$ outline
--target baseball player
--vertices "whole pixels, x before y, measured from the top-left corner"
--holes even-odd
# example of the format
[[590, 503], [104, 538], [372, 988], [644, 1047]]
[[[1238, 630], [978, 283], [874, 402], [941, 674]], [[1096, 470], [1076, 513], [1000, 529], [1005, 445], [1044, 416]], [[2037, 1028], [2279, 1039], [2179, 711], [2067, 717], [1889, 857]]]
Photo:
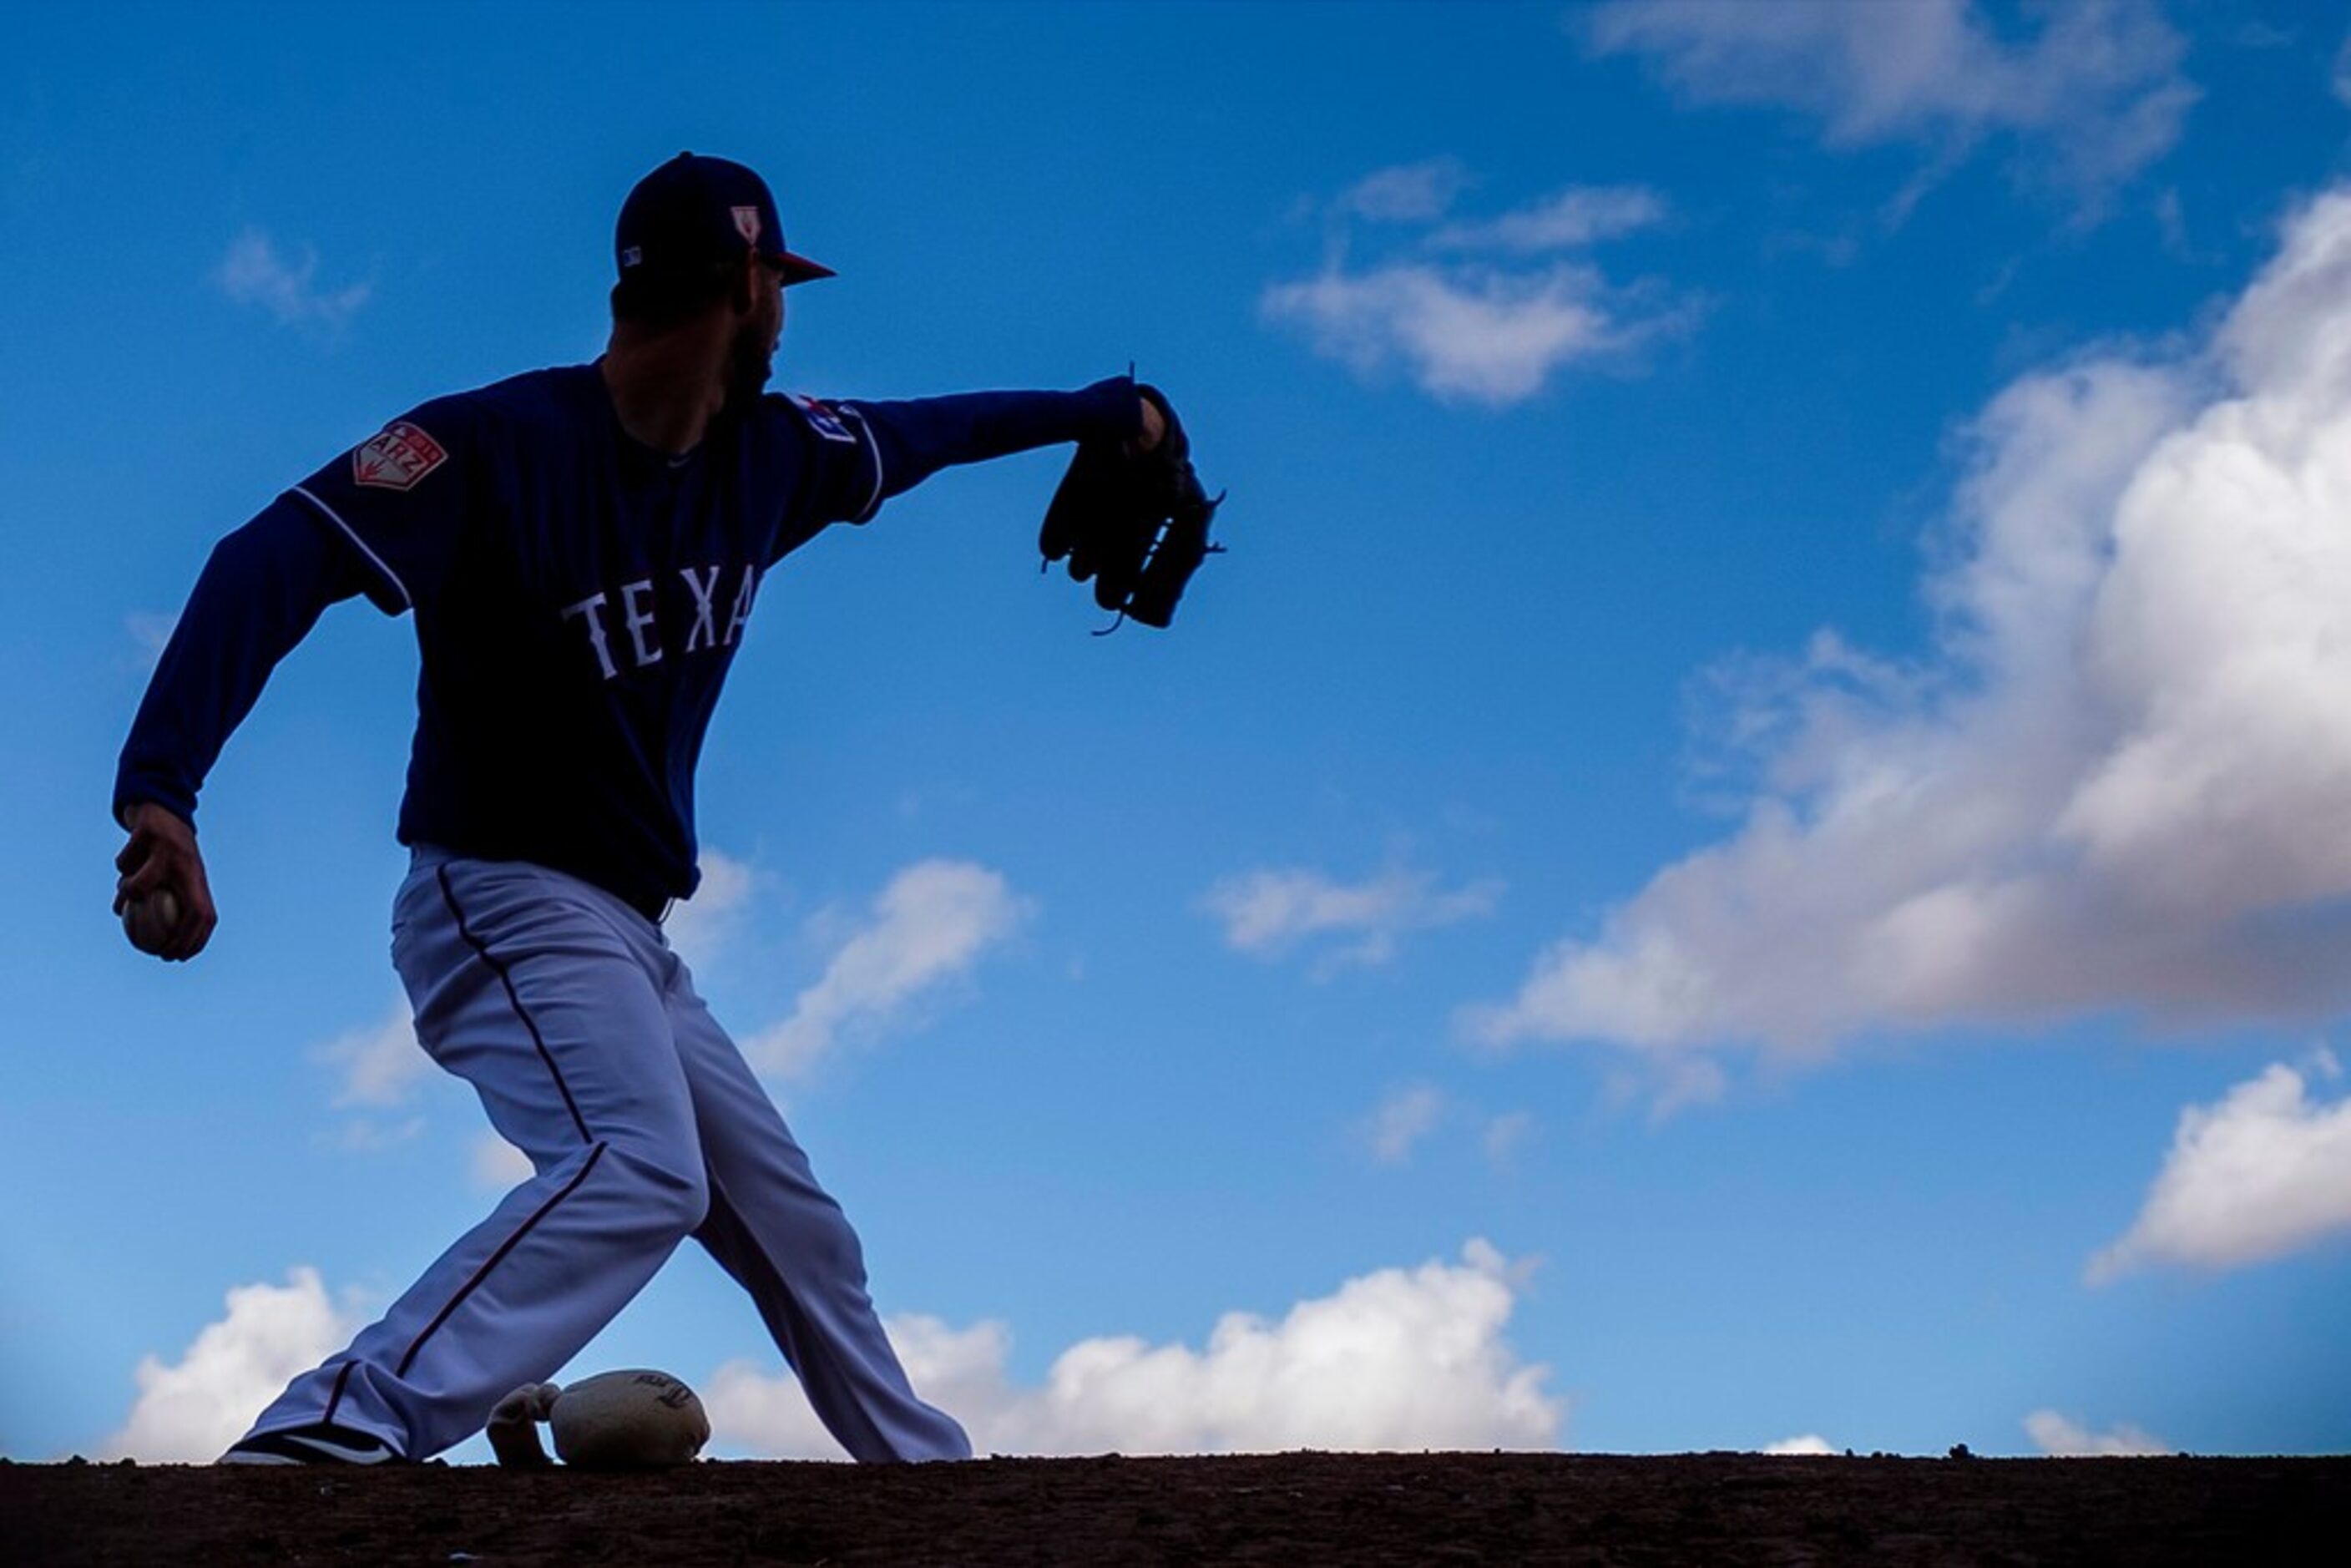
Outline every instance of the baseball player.
[[831, 523], [866, 523], [884, 501], [940, 469], [1057, 443], [1133, 455], [1181, 434], [1163, 400], [1123, 377], [1071, 392], [992, 392], [904, 402], [823, 402], [765, 392], [789, 287], [832, 274], [787, 247], [768, 187], [742, 164], [684, 153], [640, 181], [619, 213], [610, 345], [596, 362], [534, 371], [418, 406], [279, 496], [212, 552], [141, 705], [120, 759], [112, 809], [130, 837], [118, 860], [117, 913], [168, 893], [178, 911], [151, 943], [169, 961], [202, 952], [216, 921], [193, 823], [201, 782], [273, 669], [332, 604], [361, 594], [387, 614], [413, 613], [421, 653], [417, 723], [397, 834], [413, 857], [393, 908], [393, 955], [424, 1051], [475, 1088], [496, 1131], [528, 1155], [535, 1170], [344, 1350], [295, 1380], [224, 1458], [277, 1464], [421, 1461], [477, 1431], [502, 1394], [556, 1373], [693, 1237], [743, 1286], [831, 1433], [860, 1461], [968, 1458], [967, 1434], [914, 1392], [869, 1301], [858, 1238], [663, 936], [664, 914], [697, 883], [694, 775], [705, 729], [768, 572]]

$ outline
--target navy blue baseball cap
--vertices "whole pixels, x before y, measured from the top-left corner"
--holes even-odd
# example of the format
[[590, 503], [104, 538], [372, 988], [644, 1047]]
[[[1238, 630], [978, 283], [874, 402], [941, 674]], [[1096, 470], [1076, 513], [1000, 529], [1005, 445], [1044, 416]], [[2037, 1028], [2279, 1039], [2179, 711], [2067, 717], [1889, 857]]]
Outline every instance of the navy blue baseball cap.
[[741, 259], [747, 247], [778, 267], [785, 286], [835, 276], [834, 270], [788, 250], [773, 198], [765, 182], [751, 168], [723, 159], [683, 152], [640, 180], [623, 203], [615, 229], [616, 263], [622, 279], [643, 273], [671, 274]]

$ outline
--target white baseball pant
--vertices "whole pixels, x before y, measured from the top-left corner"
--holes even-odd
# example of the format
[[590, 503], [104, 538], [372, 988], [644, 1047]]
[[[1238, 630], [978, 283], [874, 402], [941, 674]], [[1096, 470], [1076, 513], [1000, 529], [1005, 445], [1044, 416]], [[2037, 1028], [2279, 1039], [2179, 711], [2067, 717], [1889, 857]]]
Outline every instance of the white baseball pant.
[[481, 1428], [495, 1401], [519, 1384], [550, 1379], [650, 1280], [682, 1240], [692, 1235], [746, 1289], [821, 1421], [857, 1460], [968, 1458], [970, 1442], [956, 1420], [916, 1397], [869, 1300], [859, 1239], [734, 1044], [712, 1017], [658, 926], [626, 903], [580, 879], [528, 862], [479, 861], [420, 848], [395, 902], [393, 958], [413, 1007], [418, 1039], [437, 1063], [474, 1086], [496, 1132], [528, 1155], [536, 1170], [340, 1354], [294, 1381], [255, 1423], [255, 1434], [325, 1420], [376, 1435], [412, 1460], [433, 1456]]

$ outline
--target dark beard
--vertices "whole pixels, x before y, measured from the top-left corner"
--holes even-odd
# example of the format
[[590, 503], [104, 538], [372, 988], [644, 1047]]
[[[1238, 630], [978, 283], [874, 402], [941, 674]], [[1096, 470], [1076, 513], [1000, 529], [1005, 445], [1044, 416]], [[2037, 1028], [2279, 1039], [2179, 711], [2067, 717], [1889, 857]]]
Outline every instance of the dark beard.
[[748, 408], [763, 392], [772, 373], [773, 349], [755, 330], [738, 334], [730, 347], [726, 375], [726, 410], [737, 413]]

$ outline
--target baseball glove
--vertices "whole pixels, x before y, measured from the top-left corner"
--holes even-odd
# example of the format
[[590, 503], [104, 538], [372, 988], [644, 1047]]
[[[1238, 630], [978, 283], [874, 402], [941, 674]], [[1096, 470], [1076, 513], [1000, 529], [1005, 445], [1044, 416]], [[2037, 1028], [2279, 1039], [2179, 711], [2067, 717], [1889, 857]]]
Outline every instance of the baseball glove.
[[1166, 428], [1160, 443], [1144, 452], [1123, 441], [1081, 442], [1047, 510], [1039, 542], [1046, 564], [1066, 558], [1072, 580], [1092, 580], [1095, 601], [1102, 608], [1156, 628], [1166, 628], [1191, 577], [1207, 556], [1224, 549], [1208, 541], [1209, 525], [1224, 496], [1208, 498], [1190, 460], [1189, 442], [1172, 407], [1158, 390], [1146, 384], [1136, 389], [1160, 413]]

